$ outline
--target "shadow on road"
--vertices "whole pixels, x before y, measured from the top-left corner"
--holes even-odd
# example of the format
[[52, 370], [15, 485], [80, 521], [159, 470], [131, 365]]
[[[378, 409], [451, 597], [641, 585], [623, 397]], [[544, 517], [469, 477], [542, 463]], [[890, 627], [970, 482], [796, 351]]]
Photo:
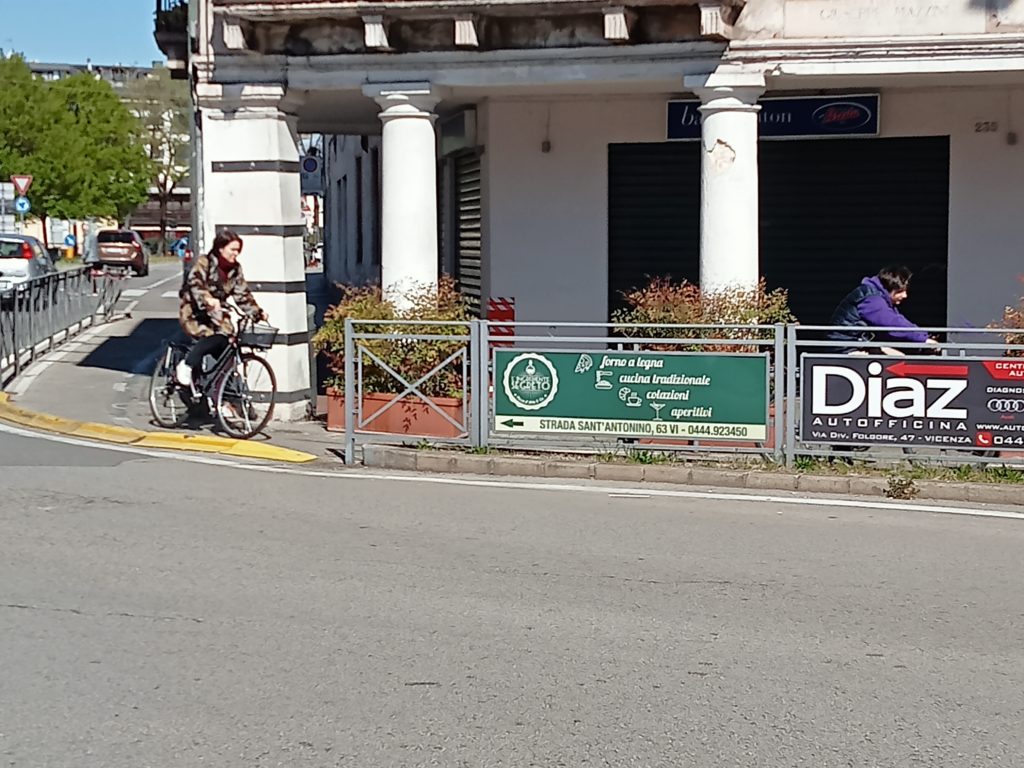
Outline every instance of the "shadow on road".
[[96, 368], [133, 374], [149, 373], [155, 359], [168, 340], [181, 337], [180, 327], [176, 318], [146, 319], [140, 322], [128, 336], [108, 338], [79, 363], [78, 367]]

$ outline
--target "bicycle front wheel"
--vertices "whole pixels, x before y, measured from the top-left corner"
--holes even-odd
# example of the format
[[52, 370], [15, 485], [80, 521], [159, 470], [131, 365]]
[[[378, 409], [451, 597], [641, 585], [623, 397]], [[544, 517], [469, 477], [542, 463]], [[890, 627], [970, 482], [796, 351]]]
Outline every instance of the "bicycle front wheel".
[[276, 378], [270, 365], [263, 359], [252, 353], [242, 353], [236, 368], [229, 371], [222, 376], [216, 386], [214, 400], [218, 423], [228, 435], [241, 439], [247, 439], [259, 433], [272, 417], [276, 392]]
[[149, 394], [149, 402], [153, 418], [160, 427], [173, 428], [180, 426], [187, 418], [190, 413], [186, 394], [176, 382], [174, 373], [177, 363], [185, 357], [179, 349], [169, 345], [158, 360], [152, 376]]

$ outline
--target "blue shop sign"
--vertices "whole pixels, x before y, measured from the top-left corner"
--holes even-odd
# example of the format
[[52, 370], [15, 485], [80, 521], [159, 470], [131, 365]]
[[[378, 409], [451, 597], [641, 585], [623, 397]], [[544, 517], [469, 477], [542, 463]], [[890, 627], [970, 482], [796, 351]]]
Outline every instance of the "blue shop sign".
[[[879, 128], [879, 95], [863, 95], [844, 96], [767, 98], [760, 101], [761, 110], [758, 114], [759, 134], [761, 139], [800, 137], [876, 136]], [[700, 100], [668, 101], [668, 114], [667, 139], [672, 140], [700, 139], [702, 115], [699, 110]]]

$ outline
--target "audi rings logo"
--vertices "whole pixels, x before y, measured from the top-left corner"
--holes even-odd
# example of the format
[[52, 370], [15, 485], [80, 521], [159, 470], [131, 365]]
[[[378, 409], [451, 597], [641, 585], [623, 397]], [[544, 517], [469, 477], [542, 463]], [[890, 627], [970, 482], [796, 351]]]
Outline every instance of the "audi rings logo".
[[987, 403], [987, 408], [990, 412], [1002, 414], [1017, 413], [1024, 413], [1024, 399], [1008, 399], [992, 398]]

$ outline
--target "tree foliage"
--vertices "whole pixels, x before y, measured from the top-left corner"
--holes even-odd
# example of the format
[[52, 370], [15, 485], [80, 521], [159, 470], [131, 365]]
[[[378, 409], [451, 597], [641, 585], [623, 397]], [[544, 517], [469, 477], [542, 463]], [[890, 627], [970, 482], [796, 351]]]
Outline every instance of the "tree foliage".
[[109, 84], [84, 73], [48, 83], [33, 77], [23, 59], [15, 57], [0, 59], [0, 178], [15, 174], [31, 174], [34, 178], [30, 195], [34, 216], [73, 219], [93, 216], [122, 219], [146, 199], [153, 175], [139, 121], [119, 98]]

